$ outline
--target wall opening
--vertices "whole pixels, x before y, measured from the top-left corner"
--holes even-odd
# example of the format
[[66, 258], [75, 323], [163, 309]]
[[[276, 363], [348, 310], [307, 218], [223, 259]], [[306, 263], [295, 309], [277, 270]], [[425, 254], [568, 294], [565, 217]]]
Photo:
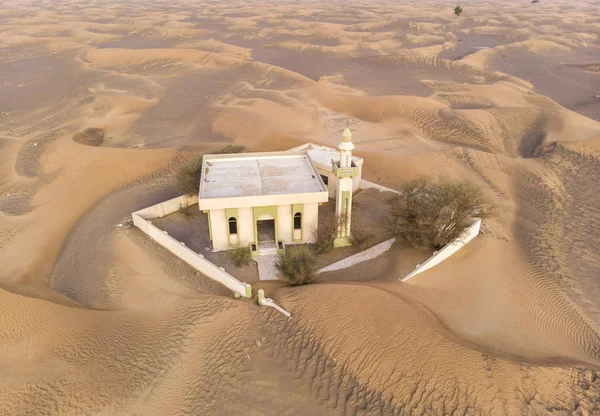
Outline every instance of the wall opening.
[[275, 222], [274, 218], [269, 220], [257, 220], [257, 224], [258, 242], [261, 243], [275, 242]]
[[298, 212], [294, 214], [294, 222], [293, 227], [294, 225], [294, 230], [301, 230], [302, 228], [302, 214], [299, 212]]
[[237, 219], [234, 217], [230, 217], [228, 220], [229, 229], [229, 233], [230, 235], [235, 234], [237, 234]]

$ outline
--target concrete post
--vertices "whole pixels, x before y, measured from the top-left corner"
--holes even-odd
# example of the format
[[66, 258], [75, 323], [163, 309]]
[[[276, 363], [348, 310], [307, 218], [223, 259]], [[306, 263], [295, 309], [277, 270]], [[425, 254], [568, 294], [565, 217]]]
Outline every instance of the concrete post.
[[[244, 296], [249, 299], [252, 298], [252, 289], [251, 285], [246, 283], [245, 286], [245, 292]], [[263, 292], [263, 297], [264, 295], [264, 290]]]

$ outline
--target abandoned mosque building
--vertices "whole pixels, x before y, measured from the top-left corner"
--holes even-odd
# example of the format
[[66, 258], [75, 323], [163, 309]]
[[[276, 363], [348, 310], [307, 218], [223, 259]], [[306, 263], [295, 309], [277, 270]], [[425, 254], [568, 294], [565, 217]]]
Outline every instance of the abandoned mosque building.
[[[237, 279], [222, 268], [151, 222], [197, 203], [199, 210], [206, 214], [210, 244], [204, 247], [207, 251], [218, 252], [240, 248], [249, 250], [258, 266], [258, 280], [277, 280], [278, 274], [275, 265], [280, 254], [286, 253], [286, 246], [315, 243], [319, 224], [319, 206], [335, 199], [336, 232], [333, 247], [342, 247], [354, 244], [351, 229], [353, 194], [360, 189], [372, 188], [382, 192], [400, 193], [397, 191], [363, 179], [363, 159], [353, 155], [354, 146], [350, 129], [346, 128], [336, 149], [308, 143], [286, 151], [251, 153], [210, 154], [203, 156], [198, 194], [185, 194], [136, 211], [132, 213], [133, 224], [159, 244], [202, 273], [231, 289], [238, 296], [252, 298], [252, 285]], [[399, 279], [404, 282], [444, 261], [480, 233], [481, 219], [474, 218], [474, 222], [457, 238], [436, 252], [407, 275]], [[391, 247], [396, 238], [392, 238], [320, 269], [317, 273], [345, 268], [380, 255]], [[258, 303], [280, 308], [263, 295]]]
[[253, 254], [282, 251], [285, 245], [311, 243], [315, 242], [315, 232], [318, 226], [319, 205], [327, 202], [330, 197], [336, 200], [336, 216], [342, 219], [335, 242], [337, 247], [351, 244], [350, 224], [351, 220], [352, 194], [360, 187], [363, 159], [352, 155], [354, 147], [350, 130], [346, 127], [337, 150], [329, 147], [306, 144], [287, 151], [258, 153], [204, 155], [198, 198], [199, 209], [208, 214], [209, 232], [214, 252], [241, 247], [250, 247]]

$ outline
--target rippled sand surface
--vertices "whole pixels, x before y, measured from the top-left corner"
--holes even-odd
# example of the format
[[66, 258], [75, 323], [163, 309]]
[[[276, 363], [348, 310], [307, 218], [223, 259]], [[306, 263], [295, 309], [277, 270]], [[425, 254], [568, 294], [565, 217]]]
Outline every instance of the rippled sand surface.
[[[600, 192], [600, 5], [596, 2], [543, 1], [539, 3], [475, 1], [464, 5], [461, 17], [453, 15], [454, 2], [161, 2], [121, 1], [3, 2], [0, 11], [0, 415], [242, 414], [287, 415], [591, 415], [600, 414]], [[193, 155], [233, 142], [255, 150], [283, 150], [308, 141], [335, 146], [348, 120], [359, 155], [365, 158], [364, 178], [393, 187], [422, 174], [468, 179], [482, 187], [497, 207], [497, 216], [484, 222], [483, 233], [451, 259], [404, 284], [397, 281], [421, 255], [397, 244], [384, 256], [352, 268], [322, 275], [323, 282], [306, 287], [269, 287], [270, 296], [292, 313], [292, 319], [248, 301], [234, 300], [228, 290], [192, 270], [134, 228], [118, 227], [134, 210], [177, 195], [173, 180], [178, 168]]]

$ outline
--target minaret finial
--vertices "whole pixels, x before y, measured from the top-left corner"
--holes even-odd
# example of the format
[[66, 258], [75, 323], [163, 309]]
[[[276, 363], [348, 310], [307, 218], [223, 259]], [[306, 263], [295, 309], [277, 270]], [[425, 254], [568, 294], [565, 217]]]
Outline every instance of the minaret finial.
[[350, 120], [346, 120], [346, 127], [343, 132], [342, 135], [342, 141], [345, 142], [351, 142], [352, 134], [350, 128], [349, 130], [349, 126]]

